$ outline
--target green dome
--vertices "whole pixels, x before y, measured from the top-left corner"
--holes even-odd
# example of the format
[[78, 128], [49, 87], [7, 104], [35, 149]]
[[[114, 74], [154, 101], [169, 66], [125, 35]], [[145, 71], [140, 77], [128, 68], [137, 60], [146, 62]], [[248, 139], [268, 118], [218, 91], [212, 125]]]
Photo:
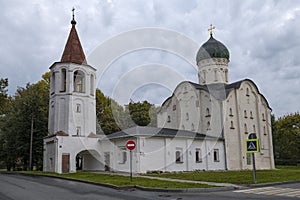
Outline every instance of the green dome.
[[197, 62], [197, 64], [201, 61], [205, 59], [212, 58], [225, 58], [229, 60], [229, 52], [225, 45], [215, 39], [211, 36], [209, 40], [201, 46], [197, 54], [196, 60]]

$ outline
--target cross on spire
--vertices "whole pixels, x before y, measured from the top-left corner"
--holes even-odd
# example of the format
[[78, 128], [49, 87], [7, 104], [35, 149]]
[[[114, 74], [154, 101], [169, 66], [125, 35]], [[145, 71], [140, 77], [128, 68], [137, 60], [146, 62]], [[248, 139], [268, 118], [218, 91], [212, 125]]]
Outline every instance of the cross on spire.
[[74, 6], [72, 9], [72, 18], [73, 16], [71, 23], [72, 25], [76, 25], [75, 16], [74, 12], [75, 10]]
[[215, 27], [211, 24], [210, 23], [210, 28], [208, 30], [210, 33], [211, 38], [213, 34], [213, 29], [215, 29]]

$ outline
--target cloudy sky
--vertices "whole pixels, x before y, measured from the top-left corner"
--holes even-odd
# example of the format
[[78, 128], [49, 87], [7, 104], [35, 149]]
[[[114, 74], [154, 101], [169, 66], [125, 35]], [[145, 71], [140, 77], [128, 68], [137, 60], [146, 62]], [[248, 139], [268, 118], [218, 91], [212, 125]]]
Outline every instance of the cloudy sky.
[[186, 80], [197, 82], [197, 71], [195, 65], [195, 58], [198, 48], [209, 39], [208, 27], [211, 23], [215, 26], [214, 37], [226, 45], [230, 52], [229, 75], [230, 83], [245, 78], [251, 78], [258, 86], [260, 91], [264, 94], [277, 117], [300, 110], [300, 1], [292, 0], [265, 0], [232, 1], [218, 0], [170, 0], [166, 1], [150, 0], [97, 0], [75, 1], [33, 0], [24, 1], [20, 0], [0, 1], [1, 10], [0, 15], [0, 78], [9, 78], [9, 94], [13, 95], [18, 87], [24, 87], [28, 82], [33, 83], [40, 80], [42, 74], [46, 72], [53, 62], [60, 60], [70, 30], [71, 10], [75, 6], [76, 27], [89, 64], [97, 68], [97, 85], [105, 94], [117, 99], [122, 104], [127, 103], [131, 99], [135, 101], [145, 99], [155, 104], [160, 104], [168, 97], [179, 82]]

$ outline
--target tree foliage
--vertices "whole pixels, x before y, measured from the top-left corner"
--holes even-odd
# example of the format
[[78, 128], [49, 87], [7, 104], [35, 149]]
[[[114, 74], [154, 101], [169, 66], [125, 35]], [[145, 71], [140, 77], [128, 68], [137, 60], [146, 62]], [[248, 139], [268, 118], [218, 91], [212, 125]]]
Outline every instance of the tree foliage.
[[100, 128], [100, 132], [107, 134], [112, 134], [110, 133], [116, 132], [120, 130], [117, 119], [114, 115], [117, 111], [118, 110], [122, 110], [122, 107], [118, 105], [115, 101], [110, 98], [105, 96], [99, 89], [96, 89], [96, 114], [98, 123], [97, 123], [101, 129]]
[[0, 115], [4, 114], [6, 106], [8, 100], [7, 93], [8, 81], [7, 77], [6, 79], [1, 78], [0, 81]]
[[294, 162], [295, 163], [300, 162], [300, 114], [298, 113], [293, 113], [295, 114], [290, 114], [279, 118], [278, 120], [274, 120], [273, 127], [273, 141], [275, 160], [290, 160]]
[[143, 126], [156, 126], [156, 115], [159, 108], [147, 102], [148, 101], [134, 103], [132, 102], [127, 106], [123, 107], [114, 100], [106, 96], [98, 89], [96, 91], [96, 114], [98, 123], [97, 133], [111, 134], [112, 133], [128, 128], [138, 125]]
[[25, 88], [18, 88], [14, 97], [10, 98], [9, 102], [6, 107], [7, 110], [5, 114], [2, 118], [2, 125], [0, 137], [0, 149], [1, 153], [0, 156], [1, 160], [5, 161], [8, 170], [17, 168], [24, 169], [28, 169], [29, 159], [29, 155], [31, 132], [31, 124], [33, 121], [33, 143], [32, 147], [33, 151], [32, 156], [32, 164], [38, 168], [42, 168], [43, 144], [43, 137], [47, 135], [48, 127], [48, 114], [49, 92], [49, 83], [44, 79], [34, 84], [27, 84]]
[[134, 103], [135, 102], [130, 102], [128, 108], [129, 108], [129, 112], [132, 119], [137, 125], [142, 126], [147, 126], [150, 122], [151, 120], [149, 115], [149, 111], [151, 107], [151, 104], [146, 101], [142, 102], [138, 102]]

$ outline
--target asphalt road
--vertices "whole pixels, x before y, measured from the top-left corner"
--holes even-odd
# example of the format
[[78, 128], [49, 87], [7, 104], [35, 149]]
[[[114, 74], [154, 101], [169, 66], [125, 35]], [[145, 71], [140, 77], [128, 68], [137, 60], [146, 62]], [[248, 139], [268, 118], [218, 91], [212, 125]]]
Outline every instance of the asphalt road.
[[[14, 174], [0, 174], [0, 200], [65, 200], [83, 200], [81, 199], [90, 200], [124, 200], [157, 200], [163, 199], [174, 200], [203, 200], [223, 200], [242, 199], [265, 200], [270, 199], [275, 200], [296, 199], [300, 199], [300, 184], [293, 184], [259, 188], [255, 188], [251, 190], [213, 192], [201, 193], [178, 193], [148, 192], [137, 190], [117, 190], [90, 184], [73, 181], [37, 176], [26, 176]], [[286, 195], [295, 196], [293, 197], [287, 197]], [[297, 197], [298, 192], [299, 192], [299, 196]], [[283, 192], [280, 193], [281, 189]]]

